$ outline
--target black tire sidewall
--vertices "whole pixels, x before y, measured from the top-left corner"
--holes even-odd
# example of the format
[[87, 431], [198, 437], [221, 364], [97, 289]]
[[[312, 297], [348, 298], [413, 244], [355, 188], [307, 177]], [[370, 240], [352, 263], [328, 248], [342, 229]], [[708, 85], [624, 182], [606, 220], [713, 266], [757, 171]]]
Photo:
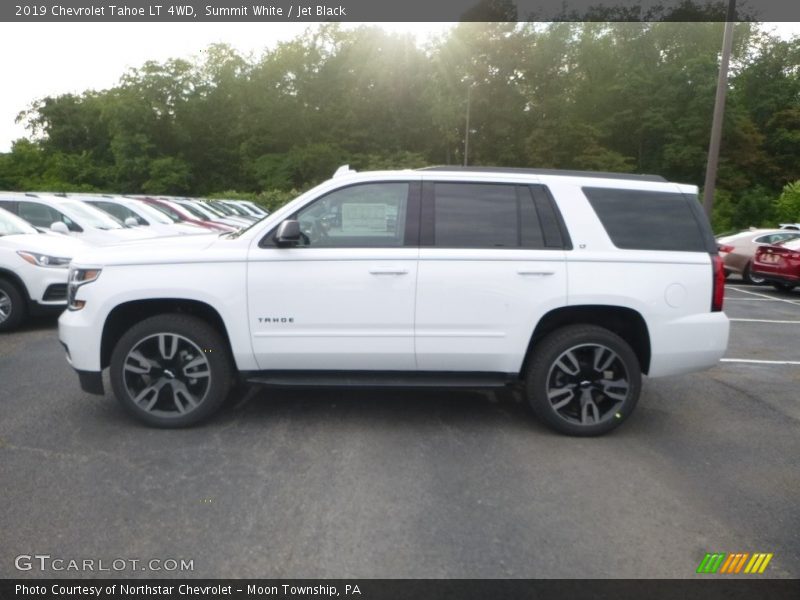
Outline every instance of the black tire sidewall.
[[766, 282], [764, 278], [759, 277], [757, 281], [753, 279], [753, 276], [751, 268], [753, 263], [748, 263], [743, 271], [742, 278], [745, 283], [752, 285], [762, 285]]
[[779, 290], [777, 291], [789, 292], [793, 290], [796, 286], [795, 284], [775, 283], [772, 284], [772, 285], [774, 289]]
[[[116, 399], [129, 414], [151, 426], [166, 428], [177, 428], [190, 426], [201, 422], [217, 411], [224, 402], [229, 392], [232, 379], [233, 368], [229, 350], [222, 335], [218, 331], [201, 319], [183, 314], [162, 314], [144, 320], [131, 327], [126, 333], [121, 336], [112, 353], [110, 367], [110, 380]], [[144, 338], [159, 333], [171, 333], [183, 336], [195, 343], [198, 347], [211, 349], [207, 356], [211, 374], [210, 388], [200, 406], [186, 415], [178, 417], [163, 417], [145, 412], [136, 406], [125, 387], [123, 379], [123, 363], [129, 351]]]
[[[537, 417], [553, 429], [561, 433], [574, 436], [598, 436], [613, 430], [625, 421], [635, 409], [641, 392], [641, 374], [639, 361], [629, 344], [619, 336], [607, 329], [592, 325], [572, 325], [554, 331], [541, 340], [532, 350], [533, 354], [526, 372], [526, 395], [529, 405]], [[617, 353], [628, 371], [630, 391], [629, 396], [617, 412], [620, 416], [595, 425], [587, 426], [580, 425], [567, 421], [557, 414], [547, 398], [547, 379], [551, 366], [564, 351], [574, 346], [592, 343], [602, 344]]]
[[0, 323], [0, 332], [10, 331], [18, 327], [24, 320], [27, 313], [25, 299], [23, 295], [15, 284], [5, 279], [0, 279], [0, 288], [9, 298], [11, 302], [11, 312], [7, 319]]

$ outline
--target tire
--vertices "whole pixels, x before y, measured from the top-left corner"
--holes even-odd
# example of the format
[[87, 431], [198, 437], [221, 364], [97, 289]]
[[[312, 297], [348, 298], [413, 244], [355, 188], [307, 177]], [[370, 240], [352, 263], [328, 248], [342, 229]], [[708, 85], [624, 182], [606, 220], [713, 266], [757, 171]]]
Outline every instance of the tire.
[[742, 274], [742, 278], [745, 283], [753, 285], [761, 285], [766, 282], [765, 278], [752, 274], [751, 269], [751, 263], [748, 262]]
[[224, 402], [229, 392], [233, 376], [232, 362], [226, 341], [217, 330], [199, 318], [180, 314], [162, 314], [144, 320], [130, 328], [120, 339], [112, 352], [110, 368], [110, 379], [115, 396], [125, 410], [136, 418], [152, 426], [164, 428], [178, 428], [194, 425], [210, 417]]
[[792, 291], [796, 286], [795, 284], [785, 283], [780, 283], [776, 282], [772, 284], [773, 288], [779, 291], [788, 292]]
[[16, 285], [5, 279], [0, 279], [0, 332], [10, 331], [18, 327], [25, 319], [27, 312], [27, 308], [24, 297]]
[[[597, 436], [609, 432], [627, 419], [636, 407], [641, 391], [641, 375], [639, 361], [628, 343], [616, 334], [604, 328], [592, 325], [573, 325], [561, 328], [549, 334], [535, 346], [525, 376], [527, 400], [535, 415], [554, 430], [572, 436]], [[615, 387], [602, 382], [619, 382]]]

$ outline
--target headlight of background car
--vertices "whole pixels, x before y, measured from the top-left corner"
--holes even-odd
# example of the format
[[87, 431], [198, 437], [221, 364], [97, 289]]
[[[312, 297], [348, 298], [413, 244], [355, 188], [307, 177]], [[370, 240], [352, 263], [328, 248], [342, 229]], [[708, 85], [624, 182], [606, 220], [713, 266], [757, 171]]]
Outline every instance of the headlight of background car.
[[77, 290], [82, 286], [97, 280], [101, 272], [101, 269], [93, 269], [71, 268], [68, 277], [68, 310], [81, 310], [85, 305], [85, 301], [77, 300], [76, 297]]
[[67, 268], [72, 258], [58, 257], [50, 256], [33, 252], [25, 251], [17, 251], [18, 255], [30, 264], [37, 266], [44, 267]]

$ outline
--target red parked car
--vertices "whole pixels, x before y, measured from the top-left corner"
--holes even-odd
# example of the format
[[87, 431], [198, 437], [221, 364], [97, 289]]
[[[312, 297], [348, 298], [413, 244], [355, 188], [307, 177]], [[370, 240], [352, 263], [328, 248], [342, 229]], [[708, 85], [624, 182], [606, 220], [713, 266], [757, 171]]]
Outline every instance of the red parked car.
[[755, 274], [762, 277], [775, 288], [780, 290], [789, 291], [800, 284], [800, 238], [794, 238], [781, 242], [759, 247], [754, 256], [752, 269]]

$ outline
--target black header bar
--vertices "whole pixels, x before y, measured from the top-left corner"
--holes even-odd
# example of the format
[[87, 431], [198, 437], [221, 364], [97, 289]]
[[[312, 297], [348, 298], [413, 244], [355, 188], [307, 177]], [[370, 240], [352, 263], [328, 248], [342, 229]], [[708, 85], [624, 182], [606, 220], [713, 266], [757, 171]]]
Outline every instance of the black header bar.
[[[0, 21], [15, 22], [247, 22], [313, 22], [328, 21], [361, 22], [550, 21], [725, 21], [728, 4], [726, 0], [398, 0], [190, 0], [171, 2], [163, 0], [13, 0], [0, 3]], [[736, 18], [740, 21], [800, 21], [800, 3], [796, 0], [737, 0]]]

